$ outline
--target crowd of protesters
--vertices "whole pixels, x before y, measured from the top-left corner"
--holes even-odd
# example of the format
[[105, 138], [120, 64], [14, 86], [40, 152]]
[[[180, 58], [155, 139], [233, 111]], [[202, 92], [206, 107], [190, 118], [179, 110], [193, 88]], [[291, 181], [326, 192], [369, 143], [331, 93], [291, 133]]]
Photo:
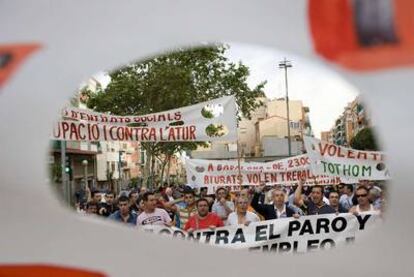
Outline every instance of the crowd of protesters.
[[193, 189], [188, 186], [164, 185], [155, 190], [149, 190], [145, 187], [124, 191], [117, 196], [112, 192], [86, 191], [84, 199], [77, 194], [77, 205], [79, 213], [94, 214], [119, 222], [134, 225], [160, 225], [179, 228], [190, 232], [200, 229], [221, 227], [227, 225], [248, 225], [253, 222], [290, 217], [296, 218], [309, 215], [349, 213], [356, 214], [371, 211], [383, 211], [385, 207], [385, 198], [384, 185], [373, 182], [363, 181], [358, 184], [343, 184], [328, 186], [315, 185], [311, 186], [304, 186], [301, 181], [298, 186], [268, 186], [264, 184], [257, 186], [244, 186], [237, 192], [230, 192], [224, 187], [219, 187], [214, 194], [207, 194], [207, 188]]

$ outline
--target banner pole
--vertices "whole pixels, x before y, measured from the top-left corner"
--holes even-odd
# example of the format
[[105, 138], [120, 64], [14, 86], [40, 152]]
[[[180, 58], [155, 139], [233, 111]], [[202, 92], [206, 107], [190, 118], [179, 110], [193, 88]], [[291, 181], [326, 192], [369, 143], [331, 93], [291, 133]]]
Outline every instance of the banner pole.
[[237, 141], [237, 152], [238, 160], [237, 158], [238, 162], [238, 172], [239, 178], [240, 192], [242, 189], [242, 178], [240, 177], [241, 175], [241, 157], [239, 148], [240, 144], [239, 143], [239, 138]]

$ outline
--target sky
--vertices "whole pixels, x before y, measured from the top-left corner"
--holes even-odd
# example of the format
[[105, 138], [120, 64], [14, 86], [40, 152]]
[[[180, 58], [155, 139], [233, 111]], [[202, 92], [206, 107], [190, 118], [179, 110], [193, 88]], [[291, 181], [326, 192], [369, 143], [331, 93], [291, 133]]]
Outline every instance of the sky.
[[[269, 99], [284, 97], [286, 93], [285, 88], [284, 70], [278, 68], [278, 63], [285, 58], [291, 62], [292, 67], [288, 69], [288, 74], [289, 100], [302, 100], [304, 105], [309, 107], [310, 111], [309, 116], [314, 135], [319, 138], [321, 131], [328, 131], [333, 126], [335, 121], [344, 110], [345, 106], [354, 99], [358, 94], [357, 89], [348, 83], [337, 74], [320, 63], [297, 56], [290, 53], [260, 46], [235, 43], [227, 43], [230, 47], [225, 54], [231, 61], [236, 62], [242, 61], [242, 63], [249, 67], [250, 73], [248, 80], [248, 85], [252, 88], [261, 82], [267, 80], [264, 92]], [[109, 83], [110, 79], [103, 71], [93, 76], [105, 86]]]
[[279, 50], [252, 45], [229, 43], [230, 48], [225, 55], [233, 62], [243, 61], [241, 62], [250, 68], [250, 76], [248, 79], [248, 85], [252, 88], [262, 81], [267, 80], [264, 92], [269, 99], [286, 97], [284, 69], [278, 69], [278, 63], [286, 57], [287, 60], [291, 61], [292, 67], [288, 69], [289, 100], [302, 100], [304, 105], [309, 107], [310, 111], [309, 116], [314, 135], [320, 139], [320, 131], [328, 131], [333, 126], [335, 121], [344, 110], [345, 106], [354, 99], [358, 94], [357, 89], [348, 83], [337, 74], [320, 63], [313, 61]]

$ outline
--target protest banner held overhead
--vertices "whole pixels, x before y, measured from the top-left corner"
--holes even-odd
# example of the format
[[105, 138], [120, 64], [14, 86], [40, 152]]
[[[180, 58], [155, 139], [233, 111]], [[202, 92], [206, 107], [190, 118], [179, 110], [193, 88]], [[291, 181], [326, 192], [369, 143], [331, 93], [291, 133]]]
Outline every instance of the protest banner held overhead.
[[[229, 140], [237, 140], [237, 136], [236, 105], [234, 96], [226, 96], [220, 98], [190, 106], [163, 112], [153, 114], [136, 116], [119, 116], [72, 108], [67, 108], [62, 111], [63, 120], [56, 123], [53, 130], [52, 139], [57, 140], [90, 141], [128, 141], [151, 142], [202, 141]], [[220, 113], [216, 116], [209, 118], [203, 116], [202, 110], [207, 107], [220, 107]], [[219, 136], [209, 135], [205, 128], [212, 125], [221, 126], [225, 129]]]
[[336, 184], [341, 181], [339, 177], [325, 176], [320, 176], [314, 175], [311, 171], [309, 159], [307, 155], [300, 155], [298, 156], [270, 162], [241, 162], [239, 167], [238, 161], [224, 161], [193, 159], [186, 159], [187, 182], [194, 187], [202, 187], [213, 188], [220, 186], [234, 187], [239, 188], [240, 184], [247, 185], [257, 185], [264, 183], [269, 185], [286, 184], [297, 184], [303, 177], [306, 181], [305, 184], [314, 184], [315, 180], [319, 184]]
[[385, 160], [384, 153], [375, 151], [362, 151], [324, 142], [314, 138], [308, 137], [304, 137], [305, 147], [310, 161], [310, 165], [314, 174], [319, 174], [342, 177], [352, 180], [385, 180], [390, 179], [390, 173]]
[[303, 217], [297, 219], [289, 218], [285, 218], [252, 223], [248, 225], [228, 226], [212, 229], [195, 230], [192, 234], [180, 229], [164, 227], [159, 225], [146, 225], [142, 227], [145, 230], [155, 233], [211, 245], [236, 249], [248, 249], [252, 251], [256, 251], [286, 253], [303, 253], [316, 250], [327, 249], [353, 241], [365, 232], [378, 225], [380, 218], [377, 212], [370, 212], [361, 214], [357, 216], [350, 214], [341, 214], [319, 215]]

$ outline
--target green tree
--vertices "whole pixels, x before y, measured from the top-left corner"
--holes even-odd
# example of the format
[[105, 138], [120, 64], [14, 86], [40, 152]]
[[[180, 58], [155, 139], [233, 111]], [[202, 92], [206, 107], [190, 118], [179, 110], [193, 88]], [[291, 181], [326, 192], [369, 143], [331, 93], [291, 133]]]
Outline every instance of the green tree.
[[[245, 117], [250, 118], [250, 112], [263, 104], [254, 100], [258, 97], [264, 96], [263, 89], [266, 83], [262, 82], [251, 90], [247, 84], [247, 79], [249, 75], [249, 68], [240, 62], [236, 63], [230, 62], [224, 54], [229, 46], [218, 44], [194, 48], [180, 49], [142, 61], [129, 64], [110, 73], [111, 81], [105, 89], [100, 88], [94, 93], [88, 92], [87, 106], [98, 112], [108, 112], [119, 115], [140, 115], [164, 111], [194, 104], [227, 95], [235, 95], [239, 111]], [[154, 167], [156, 157], [164, 156], [166, 163], [173, 153], [181, 151], [195, 150], [200, 143], [184, 142], [177, 143], [141, 143], [147, 153], [147, 162], [143, 176], [154, 175], [152, 168]], [[209, 135], [220, 135], [222, 130], [221, 126], [213, 126], [208, 129]]]
[[372, 128], [367, 127], [359, 131], [356, 136], [352, 138], [350, 144], [352, 148], [360, 150], [373, 151], [378, 151], [379, 149], [375, 134]]

